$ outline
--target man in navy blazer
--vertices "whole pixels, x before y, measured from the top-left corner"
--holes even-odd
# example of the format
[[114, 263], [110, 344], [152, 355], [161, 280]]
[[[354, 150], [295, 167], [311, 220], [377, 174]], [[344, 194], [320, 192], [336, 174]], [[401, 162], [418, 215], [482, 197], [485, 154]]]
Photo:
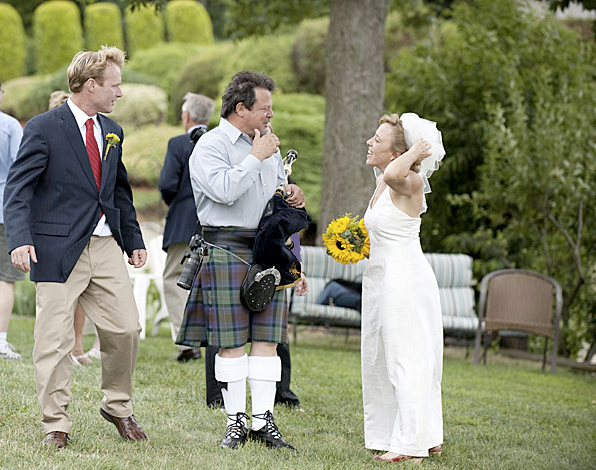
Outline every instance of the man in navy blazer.
[[60, 107], [35, 117], [27, 123], [17, 157], [9, 172], [5, 192], [4, 212], [8, 247], [13, 265], [24, 272], [30, 271], [37, 290], [35, 333], [33, 356], [38, 399], [43, 415], [44, 443], [60, 448], [66, 445], [73, 425], [67, 411], [70, 395], [70, 382], [73, 364], [69, 354], [74, 344], [73, 319], [77, 301], [96, 326], [101, 345], [103, 398], [100, 409], [101, 415], [116, 426], [121, 436], [129, 440], [144, 440], [148, 438], [132, 414], [132, 377], [137, 355], [140, 327], [130, 279], [121, 251], [127, 252], [129, 263], [140, 269], [146, 262], [146, 253], [132, 200], [132, 193], [122, 159], [123, 132], [120, 126], [100, 113], [109, 113], [122, 93], [120, 86], [125, 54], [116, 47], [102, 47], [98, 52], [82, 51], [76, 54], [67, 71], [72, 96]]
[[[162, 246], [167, 253], [163, 276], [165, 300], [171, 322], [173, 341], [177, 337], [182, 321], [187, 298], [189, 292], [178, 286], [177, 282], [183, 269], [181, 261], [185, 252], [189, 250], [189, 241], [195, 231], [197, 223], [196, 208], [190, 180], [188, 162], [196, 141], [207, 131], [207, 124], [214, 110], [214, 102], [209, 97], [193, 93], [187, 93], [184, 97], [181, 116], [185, 134], [170, 139], [160, 176], [158, 186], [163, 200], [169, 208], [167, 213]], [[179, 346], [178, 361], [184, 362], [201, 357], [201, 349]]]

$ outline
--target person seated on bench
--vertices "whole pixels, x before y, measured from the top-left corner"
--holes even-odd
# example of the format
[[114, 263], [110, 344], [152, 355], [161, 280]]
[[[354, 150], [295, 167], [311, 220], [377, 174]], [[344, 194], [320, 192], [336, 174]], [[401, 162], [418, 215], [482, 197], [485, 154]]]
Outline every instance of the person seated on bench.
[[325, 287], [317, 302], [319, 304], [336, 306], [350, 308], [361, 311], [362, 283], [354, 282], [343, 279], [332, 279]]

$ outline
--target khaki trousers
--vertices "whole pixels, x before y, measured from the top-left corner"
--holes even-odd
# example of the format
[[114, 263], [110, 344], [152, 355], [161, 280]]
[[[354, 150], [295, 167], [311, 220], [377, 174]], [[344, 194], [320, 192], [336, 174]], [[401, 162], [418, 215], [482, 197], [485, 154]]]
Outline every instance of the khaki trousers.
[[[185, 252], [189, 250], [188, 243], [181, 242], [169, 245], [163, 274], [163, 279], [165, 300], [172, 327], [172, 333], [174, 341], [177, 336], [181, 326], [187, 300], [190, 292], [178, 286], [177, 282], [184, 267], [180, 262]], [[179, 346], [180, 350], [189, 348], [184, 346]]]
[[36, 318], [34, 334], [35, 340], [33, 355], [38, 400], [42, 411], [42, 425], [46, 433], [53, 431], [71, 432], [72, 422], [66, 411], [70, 400], [70, 385], [73, 363], [69, 357], [74, 344], [74, 311], [78, 302], [96, 326], [100, 342], [102, 374], [101, 388], [104, 395], [101, 406], [108, 413], [117, 417], [127, 417], [132, 415], [132, 377], [137, 356], [139, 336], [141, 329], [131, 283], [120, 248], [113, 237], [102, 237], [92, 236], [65, 283], [47, 282], [36, 282]]

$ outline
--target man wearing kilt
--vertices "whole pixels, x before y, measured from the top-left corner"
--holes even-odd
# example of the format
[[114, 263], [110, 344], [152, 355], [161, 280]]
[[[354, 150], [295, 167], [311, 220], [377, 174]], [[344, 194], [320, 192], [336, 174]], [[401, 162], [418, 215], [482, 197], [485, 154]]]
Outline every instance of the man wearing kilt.
[[[190, 158], [189, 167], [198, 218], [202, 224], [205, 241], [220, 248], [209, 247], [209, 253], [193, 283], [177, 343], [193, 347], [210, 345], [219, 348], [215, 363], [215, 378], [227, 385], [222, 391], [224, 406], [228, 416], [226, 433], [220, 445], [227, 448], [238, 448], [248, 437], [272, 447], [296, 449], [283, 439], [276, 426], [272, 415], [277, 383], [281, 377], [281, 362], [276, 352], [277, 344], [287, 342], [287, 311], [284, 291], [277, 291], [269, 305], [262, 312], [251, 312], [240, 301], [240, 288], [248, 269], [246, 262], [252, 262], [254, 238], [263, 212], [278, 185], [285, 184], [285, 175], [279, 149], [279, 140], [270, 127], [270, 121], [273, 116], [271, 93], [275, 87], [273, 80], [264, 74], [243, 71], [236, 74], [224, 92], [220, 124], [199, 139]], [[305, 201], [302, 190], [293, 183], [285, 186], [288, 195], [286, 200], [292, 207], [303, 208]], [[246, 399], [246, 378], [251, 388], [252, 404], [252, 419], [250, 433], [247, 428]], [[245, 352], [246, 342], [251, 342], [249, 356]]]

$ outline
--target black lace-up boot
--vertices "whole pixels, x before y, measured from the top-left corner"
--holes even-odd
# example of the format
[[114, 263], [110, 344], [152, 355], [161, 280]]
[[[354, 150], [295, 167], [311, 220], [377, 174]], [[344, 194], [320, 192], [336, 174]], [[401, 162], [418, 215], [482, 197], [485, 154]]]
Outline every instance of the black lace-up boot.
[[267, 411], [263, 414], [254, 415], [253, 417], [259, 418], [265, 420], [266, 424], [259, 430], [249, 430], [249, 438], [252, 440], [259, 441], [266, 444], [267, 447], [282, 448], [286, 448], [292, 450], [296, 450], [295, 447], [285, 441], [274, 422], [273, 414], [269, 411]]
[[228, 418], [235, 421], [227, 426], [226, 432], [220, 444], [221, 447], [235, 449], [244, 443], [247, 437], [247, 428], [244, 422], [248, 419], [248, 415], [242, 412], [239, 412], [235, 415], [228, 415]]

